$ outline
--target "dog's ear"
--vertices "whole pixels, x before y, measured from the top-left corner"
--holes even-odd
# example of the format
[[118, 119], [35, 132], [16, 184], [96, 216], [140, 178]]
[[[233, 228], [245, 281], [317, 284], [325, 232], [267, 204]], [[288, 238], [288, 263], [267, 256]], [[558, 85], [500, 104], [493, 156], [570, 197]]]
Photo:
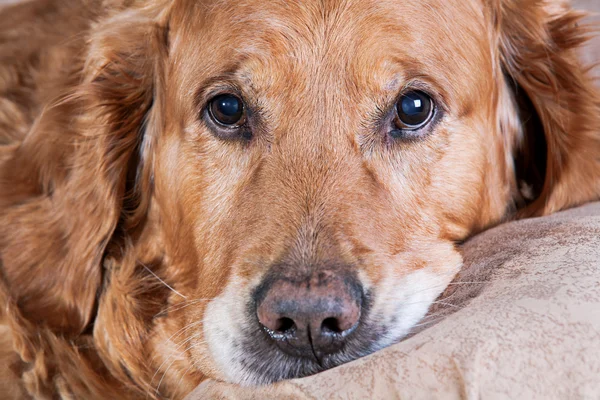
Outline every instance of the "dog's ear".
[[97, 25], [89, 39], [85, 56], [80, 60], [73, 60], [73, 89], [40, 117], [22, 143], [16, 147], [5, 149], [0, 156], [0, 244], [2, 278], [9, 297], [27, 319], [68, 337], [83, 332], [91, 321], [102, 279], [102, 261], [104, 252], [118, 225], [135, 224], [143, 213], [146, 205], [143, 196], [130, 196], [134, 193], [148, 193], [151, 185], [149, 165], [154, 134], [152, 130], [159, 122], [157, 89], [161, 75], [158, 68], [166, 50], [164, 28], [156, 20], [133, 12], [120, 14]]
[[[590, 69], [583, 66], [578, 58], [577, 50], [588, 38], [591, 30], [580, 23], [585, 14], [572, 10], [563, 0], [490, 0], [495, 32], [496, 79], [500, 82], [500, 96], [506, 96], [498, 103], [503, 110], [499, 111], [500, 126], [516, 157], [515, 164], [517, 179], [526, 204], [520, 212], [522, 216], [543, 215], [600, 197], [600, 97], [598, 88], [592, 77]], [[508, 103], [513, 113], [505, 111]]]

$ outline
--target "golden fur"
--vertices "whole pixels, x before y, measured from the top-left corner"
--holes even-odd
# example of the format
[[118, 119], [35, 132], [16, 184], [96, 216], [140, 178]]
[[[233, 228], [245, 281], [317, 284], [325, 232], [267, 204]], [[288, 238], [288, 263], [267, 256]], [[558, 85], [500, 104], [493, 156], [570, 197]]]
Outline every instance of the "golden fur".
[[[509, 218], [547, 214], [600, 197], [600, 102], [597, 87], [575, 53], [588, 34], [579, 14], [559, 0], [430, 0], [419, 2], [352, 0], [312, 1], [200, 1], [36, 0], [0, 9], [0, 294], [4, 312], [0, 357], [14, 375], [0, 390], [16, 398], [181, 398], [206, 377], [253, 385], [294, 375], [261, 377], [239, 365], [239, 353], [217, 353], [224, 327], [247, 326], [246, 315], [234, 315], [272, 264], [309, 265], [341, 261], [355, 266], [364, 285], [374, 293], [373, 313], [384, 326], [406, 277], [420, 272], [435, 289], [397, 335], [374, 345], [371, 351], [401, 338], [460, 267], [460, 251], [455, 245], [477, 232]], [[383, 138], [374, 116], [409, 85], [424, 85], [436, 93], [444, 114], [425, 141], [395, 144]], [[251, 143], [219, 141], [198, 117], [211, 91], [223, 85], [240, 91], [260, 114]]]

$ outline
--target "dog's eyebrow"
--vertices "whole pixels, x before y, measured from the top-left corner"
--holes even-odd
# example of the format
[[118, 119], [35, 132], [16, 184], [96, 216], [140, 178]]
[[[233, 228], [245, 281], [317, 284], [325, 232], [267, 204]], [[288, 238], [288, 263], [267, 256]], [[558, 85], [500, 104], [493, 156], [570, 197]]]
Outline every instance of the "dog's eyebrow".
[[[377, 69], [383, 74], [374, 78], [380, 82], [380, 89], [386, 92], [393, 91], [400, 91], [409, 82], [423, 78], [427, 81], [433, 80], [427, 75], [428, 66], [418, 59], [402, 53], [395, 54], [395, 49], [389, 50], [392, 54], [379, 61]], [[369, 71], [369, 68], [364, 69]]]
[[243, 71], [242, 65], [244, 60], [237, 60], [236, 62], [230, 63], [223, 68], [221, 72], [208, 78], [202, 82], [195, 96], [199, 102], [203, 101], [210, 93], [220, 89], [226, 89], [228, 88], [240, 93], [244, 91], [242, 88], [253, 88], [253, 84], [249, 75]]
[[382, 87], [386, 91], [397, 91], [398, 87], [399, 87], [399, 83], [401, 80], [400, 74], [397, 74]]
[[428, 66], [417, 59], [405, 57], [394, 57], [389, 61], [400, 70], [394, 74], [392, 78], [384, 82], [381, 87], [383, 92], [400, 94], [402, 92], [409, 90], [423, 90], [436, 97], [440, 106], [446, 109], [451, 105], [451, 98], [447, 82], [441, 77], [434, 73], [430, 73], [430, 69], [426, 67]]

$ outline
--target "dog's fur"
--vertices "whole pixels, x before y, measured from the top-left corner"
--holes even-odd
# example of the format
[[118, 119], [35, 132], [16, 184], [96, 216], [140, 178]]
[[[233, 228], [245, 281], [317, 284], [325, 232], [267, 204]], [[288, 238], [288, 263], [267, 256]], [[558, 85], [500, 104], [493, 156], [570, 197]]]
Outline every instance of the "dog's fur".
[[[0, 214], [1, 296], [4, 324], [0, 356], [15, 376], [6, 378], [0, 391], [16, 398], [143, 398], [182, 397], [206, 377], [246, 384], [264, 383], [315, 372], [372, 352], [407, 335], [462, 264], [457, 242], [510, 217], [543, 215], [600, 197], [600, 105], [597, 87], [576, 57], [576, 48], [584, 42], [589, 30], [577, 23], [582, 16], [558, 0], [432, 0], [412, 2], [392, 0], [271, 1], [105, 0], [34, 0], [0, 10]], [[265, 344], [249, 307], [252, 292], [269, 271], [288, 269], [299, 275], [323, 265], [346, 266], [358, 276], [368, 295], [369, 310], [347, 350], [318, 366], [287, 359]], [[379, 120], [405, 87], [426, 88], [435, 95], [439, 117], [425, 138], [415, 141], [391, 141]], [[240, 92], [253, 109], [253, 139], [247, 141], [216, 138], [201, 116], [210, 93], [223, 87]]]

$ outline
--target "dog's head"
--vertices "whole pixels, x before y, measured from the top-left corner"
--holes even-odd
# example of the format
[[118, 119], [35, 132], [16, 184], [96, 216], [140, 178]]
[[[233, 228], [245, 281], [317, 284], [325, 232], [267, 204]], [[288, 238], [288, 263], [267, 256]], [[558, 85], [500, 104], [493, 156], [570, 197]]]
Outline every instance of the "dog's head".
[[[12, 162], [18, 165], [43, 142], [54, 149], [28, 165], [34, 189], [11, 189], [10, 234], [3, 232], [3, 266], [7, 289], [24, 316], [70, 336], [93, 331], [95, 344], [112, 374], [142, 386], [178, 386], [186, 373], [196, 379], [206, 375], [248, 385], [313, 374], [370, 353], [408, 335], [462, 265], [458, 244], [476, 232], [515, 215], [540, 215], [596, 198], [600, 192], [598, 93], [573, 53], [586, 32], [576, 24], [580, 16], [558, 1], [513, 0], [423, 1], [384, 1], [268, 1], [170, 2], [119, 13], [108, 18], [93, 31], [83, 76], [73, 104], [62, 104], [42, 120]], [[70, 142], [63, 142], [52, 119], [66, 108], [77, 115]], [[25, 172], [10, 171], [14, 181]]]

